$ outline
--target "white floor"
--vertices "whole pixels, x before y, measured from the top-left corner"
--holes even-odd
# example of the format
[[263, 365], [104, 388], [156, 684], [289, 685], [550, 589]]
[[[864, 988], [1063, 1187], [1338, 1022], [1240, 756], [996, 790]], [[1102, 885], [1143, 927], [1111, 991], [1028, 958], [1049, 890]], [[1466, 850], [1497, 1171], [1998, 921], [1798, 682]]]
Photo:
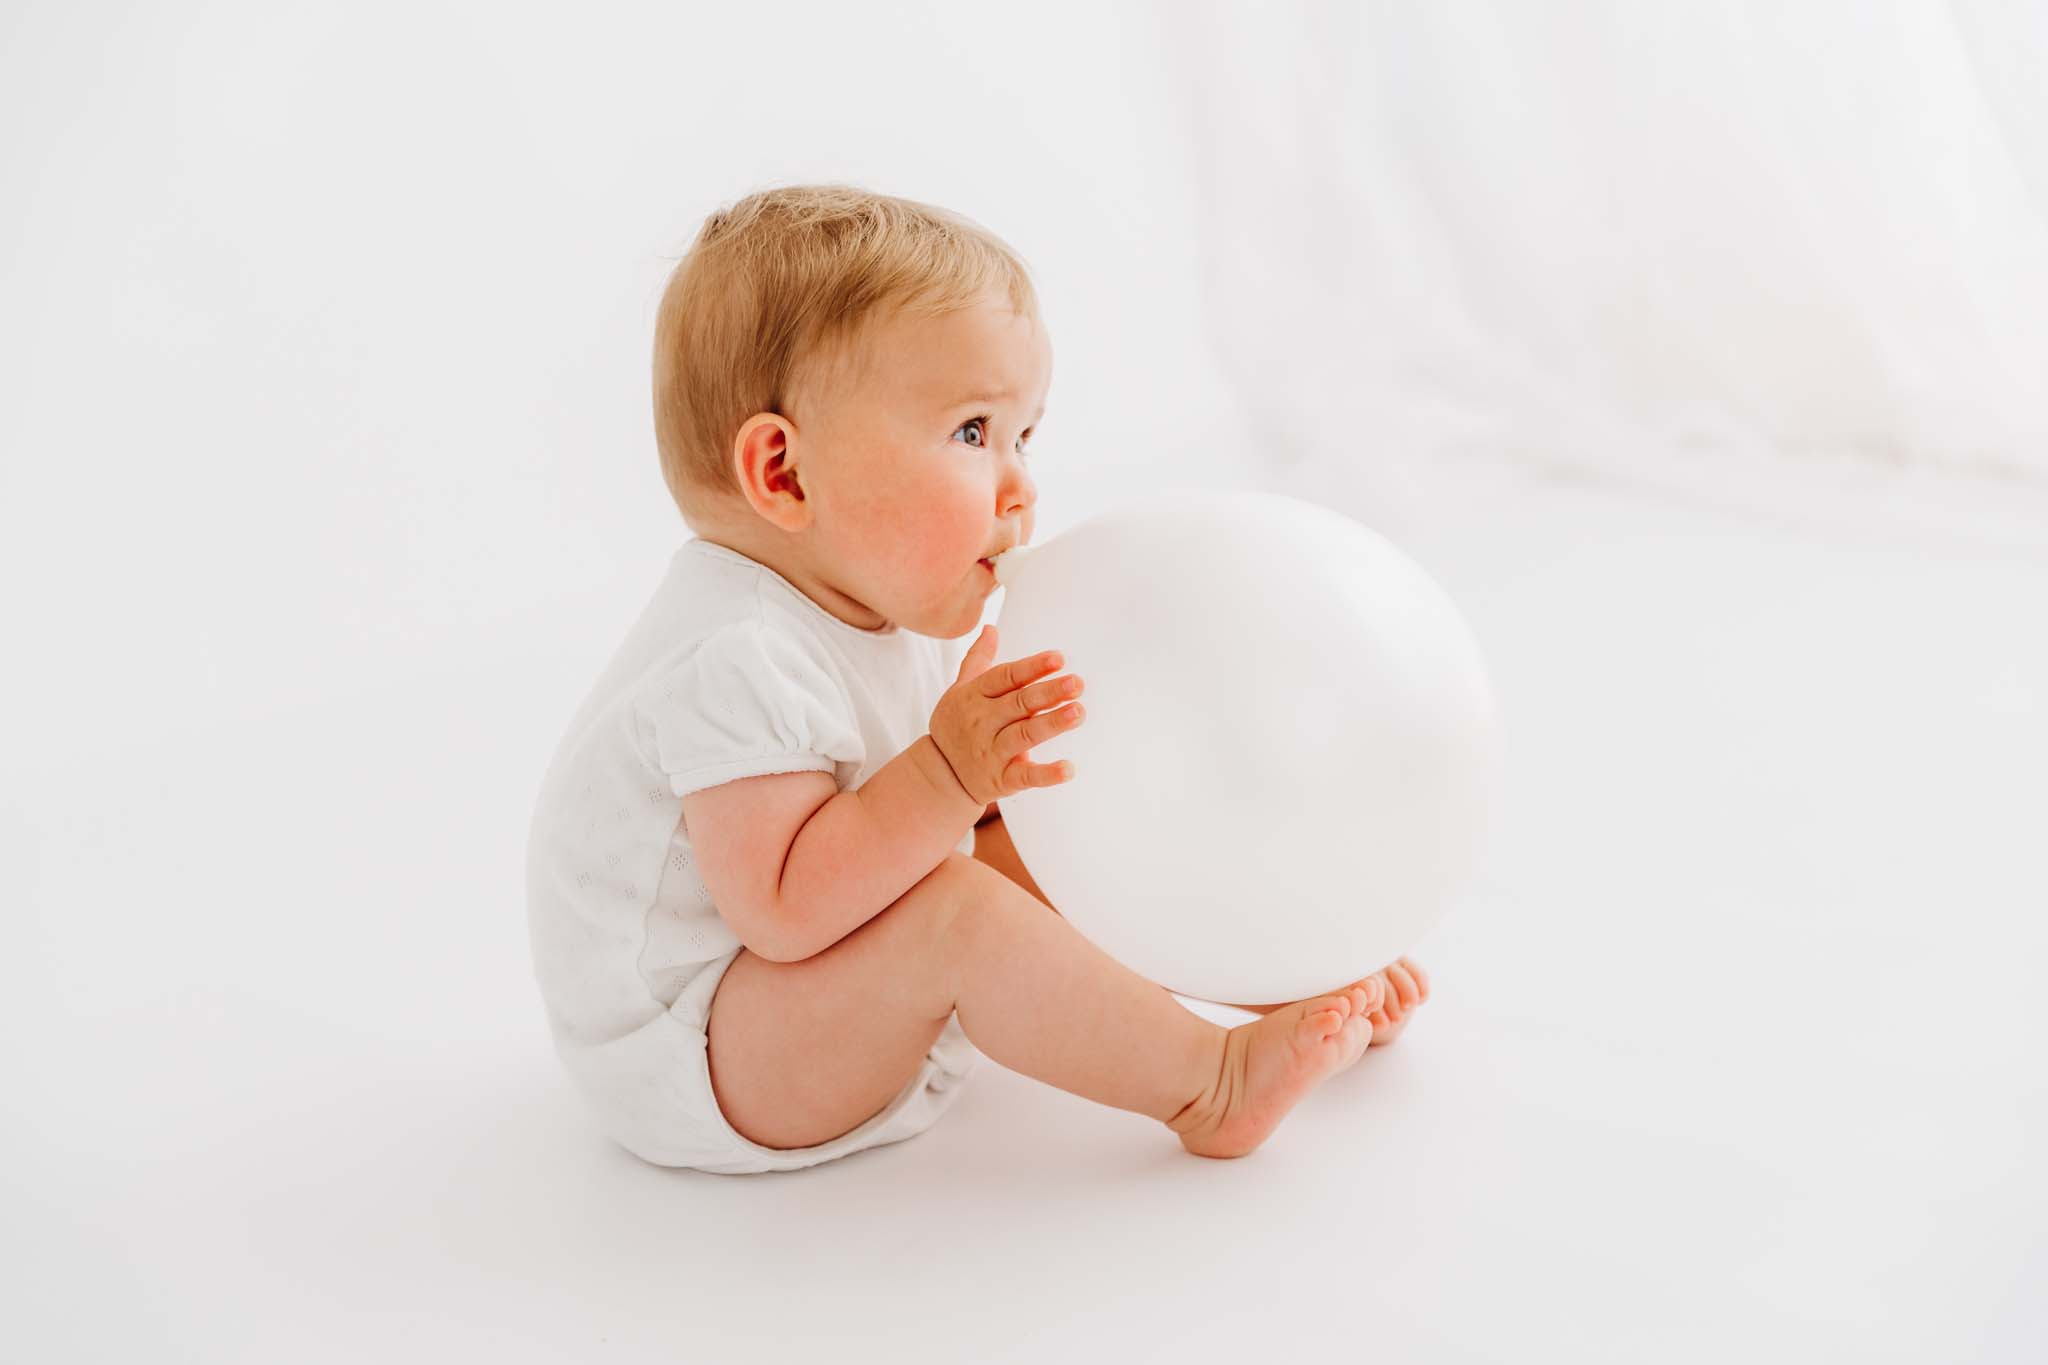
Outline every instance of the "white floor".
[[1484, 884], [1418, 952], [1437, 994], [1403, 1040], [1321, 1090], [1260, 1153], [1234, 1164], [1187, 1158], [1164, 1130], [985, 1065], [945, 1123], [914, 1141], [787, 1177], [728, 1178], [645, 1167], [593, 1134], [555, 1068], [528, 979], [519, 874], [526, 808], [559, 719], [477, 679], [529, 671], [547, 697], [590, 668], [618, 605], [565, 599], [483, 633], [395, 647], [383, 685], [254, 709], [236, 727], [106, 736], [90, 772], [32, 756], [0, 790], [0, 850], [28, 890], [0, 968], [8, 1121], [0, 1130], [0, 1252], [9, 1264], [4, 1354], [18, 1360], [405, 1361], [489, 1350], [492, 1361], [1017, 1361], [1330, 1359], [2032, 1361], [2048, 1356], [2048, 643], [2048, 554], [1861, 536], [1527, 476], [1445, 486], [1410, 545], [1469, 611], [1508, 705], [1511, 798]]

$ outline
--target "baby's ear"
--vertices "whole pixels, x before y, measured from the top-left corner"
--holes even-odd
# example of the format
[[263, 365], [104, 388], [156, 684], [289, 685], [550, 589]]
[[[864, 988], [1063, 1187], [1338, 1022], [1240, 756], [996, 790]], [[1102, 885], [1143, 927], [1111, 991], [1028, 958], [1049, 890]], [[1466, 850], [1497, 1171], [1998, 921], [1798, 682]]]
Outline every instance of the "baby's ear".
[[757, 514], [784, 531], [797, 532], [810, 523], [810, 511], [798, 472], [792, 460], [794, 429], [785, 417], [765, 411], [746, 419], [735, 438], [733, 449], [734, 474], [744, 497]]

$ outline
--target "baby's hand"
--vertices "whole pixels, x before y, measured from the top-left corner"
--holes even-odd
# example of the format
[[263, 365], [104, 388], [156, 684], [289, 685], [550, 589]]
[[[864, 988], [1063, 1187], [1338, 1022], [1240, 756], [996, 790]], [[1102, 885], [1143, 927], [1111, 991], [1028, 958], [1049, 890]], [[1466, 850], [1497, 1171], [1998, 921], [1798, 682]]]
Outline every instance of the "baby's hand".
[[1034, 682], [1064, 665], [1058, 650], [990, 668], [996, 649], [996, 628], [990, 624], [963, 658], [956, 683], [943, 695], [931, 715], [930, 734], [970, 799], [982, 805], [1026, 788], [1051, 786], [1070, 779], [1074, 769], [1070, 760], [1048, 765], [1029, 762], [1030, 747], [1082, 723], [1083, 709], [1078, 703], [1062, 705], [1082, 693], [1082, 680], [1074, 674]]

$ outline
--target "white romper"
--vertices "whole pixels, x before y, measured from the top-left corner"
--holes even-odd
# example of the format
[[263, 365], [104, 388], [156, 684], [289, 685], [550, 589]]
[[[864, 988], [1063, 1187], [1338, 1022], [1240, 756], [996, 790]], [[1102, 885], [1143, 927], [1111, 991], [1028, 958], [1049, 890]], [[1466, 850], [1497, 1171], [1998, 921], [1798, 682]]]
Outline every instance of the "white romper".
[[[841, 791], [854, 789], [927, 731], [931, 710], [952, 681], [971, 638], [945, 642], [901, 629], [861, 630], [837, 619], [769, 567], [724, 546], [694, 538], [676, 550], [667, 573], [572, 720], [543, 779], [530, 826], [527, 863], [529, 920], [534, 966], [558, 1054], [606, 1133], [652, 1163], [724, 1173], [795, 1169], [913, 1136], [935, 1123], [981, 1056], [951, 1016], [919, 1073], [880, 1113], [849, 1133], [808, 1149], [770, 1149], [734, 1131], [719, 1110], [709, 1081], [706, 1029], [713, 993], [742, 945], [717, 911], [698, 871], [682, 816], [683, 795], [748, 776], [801, 770], [830, 771]], [[956, 847], [971, 856], [972, 831]]]

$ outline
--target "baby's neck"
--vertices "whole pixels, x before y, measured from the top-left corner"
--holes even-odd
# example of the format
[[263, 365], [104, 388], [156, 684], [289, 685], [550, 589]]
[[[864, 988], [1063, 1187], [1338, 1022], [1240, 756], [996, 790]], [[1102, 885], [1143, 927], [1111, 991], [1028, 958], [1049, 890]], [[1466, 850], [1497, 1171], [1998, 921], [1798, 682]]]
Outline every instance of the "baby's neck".
[[831, 585], [802, 543], [785, 534], [759, 524], [749, 525], [735, 517], [708, 521], [693, 528], [701, 538], [744, 555], [774, 570], [822, 609], [839, 620], [860, 630], [879, 630], [889, 624], [887, 619]]

